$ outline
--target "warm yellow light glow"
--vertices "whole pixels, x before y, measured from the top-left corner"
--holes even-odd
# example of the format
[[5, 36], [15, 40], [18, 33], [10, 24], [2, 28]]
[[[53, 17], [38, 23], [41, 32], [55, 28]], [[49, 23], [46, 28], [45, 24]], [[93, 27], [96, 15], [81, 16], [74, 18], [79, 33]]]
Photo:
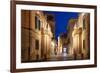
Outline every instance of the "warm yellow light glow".
[[37, 15], [38, 14], [41, 12], [37, 11]]
[[54, 48], [55, 44], [52, 40], [51, 44]]

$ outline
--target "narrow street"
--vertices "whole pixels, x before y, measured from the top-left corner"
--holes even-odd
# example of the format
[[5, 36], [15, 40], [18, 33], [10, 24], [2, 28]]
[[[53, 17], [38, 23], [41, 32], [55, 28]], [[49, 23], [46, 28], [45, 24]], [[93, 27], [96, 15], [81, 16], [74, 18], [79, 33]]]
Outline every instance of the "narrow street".
[[51, 56], [53, 57], [47, 60], [52, 61], [64, 61], [69, 60], [73, 60], [73, 57], [68, 55], [69, 54], [63, 53], [62, 54]]

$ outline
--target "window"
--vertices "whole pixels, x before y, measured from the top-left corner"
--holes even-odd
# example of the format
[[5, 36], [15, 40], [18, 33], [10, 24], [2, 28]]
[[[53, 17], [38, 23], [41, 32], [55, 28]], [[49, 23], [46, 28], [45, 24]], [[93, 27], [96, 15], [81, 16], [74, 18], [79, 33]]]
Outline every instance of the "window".
[[37, 61], [39, 59], [39, 55], [37, 53], [36, 57]]
[[83, 29], [85, 29], [85, 19], [83, 19]]
[[40, 24], [41, 24], [40, 20], [36, 15], [35, 17], [35, 29], [41, 30], [40, 29]]
[[39, 50], [39, 40], [35, 40], [35, 49], [38, 50]]
[[40, 31], [40, 23], [41, 23], [39, 19], [38, 21], [38, 28]]
[[37, 29], [37, 17], [35, 15], [35, 29]]
[[83, 40], [83, 49], [85, 49], [85, 40]]

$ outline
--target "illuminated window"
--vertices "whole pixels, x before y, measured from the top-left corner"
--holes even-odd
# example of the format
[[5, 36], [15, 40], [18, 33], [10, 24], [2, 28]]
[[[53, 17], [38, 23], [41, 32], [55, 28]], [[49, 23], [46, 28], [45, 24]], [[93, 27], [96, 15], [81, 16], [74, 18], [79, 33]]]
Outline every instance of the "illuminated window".
[[35, 40], [35, 49], [38, 50], [39, 50], [39, 40]]
[[39, 18], [36, 16], [35, 17], [35, 29], [41, 30], [40, 29], [40, 23], [41, 23]]

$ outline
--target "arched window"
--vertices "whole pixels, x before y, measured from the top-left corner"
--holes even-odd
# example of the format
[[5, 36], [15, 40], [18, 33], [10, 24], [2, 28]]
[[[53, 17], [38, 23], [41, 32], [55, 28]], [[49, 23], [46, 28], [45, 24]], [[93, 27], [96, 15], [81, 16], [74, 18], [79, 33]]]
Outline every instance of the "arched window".
[[85, 19], [84, 17], [83, 22], [83, 29], [85, 29], [86, 28]]
[[35, 16], [35, 29], [36, 29], [40, 30], [40, 26], [41, 22], [38, 16]]

